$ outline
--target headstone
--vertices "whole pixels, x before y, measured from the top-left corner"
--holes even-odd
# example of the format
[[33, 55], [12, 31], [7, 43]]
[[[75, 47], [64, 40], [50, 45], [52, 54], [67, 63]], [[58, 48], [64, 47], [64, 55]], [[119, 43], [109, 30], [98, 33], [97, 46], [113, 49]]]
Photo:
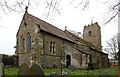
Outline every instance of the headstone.
[[2, 76], [2, 56], [0, 54], [0, 77]]
[[2, 77], [6, 76], [5, 75], [5, 68], [3, 62], [2, 64]]
[[29, 66], [26, 64], [22, 64], [19, 68], [18, 73], [18, 77], [24, 77], [24, 76], [29, 69]]
[[[33, 64], [30, 68], [29, 71], [27, 71], [26, 75], [29, 76], [33, 76], [33, 77], [37, 76], [41, 77], [45, 77], [44, 74], [43, 70], [41, 66], [37, 64]], [[24, 77], [26, 77], [25, 75]]]
[[4, 64], [2, 62], [2, 55], [0, 53], [0, 77], [4, 77]]
[[104, 72], [102, 75], [102, 77], [109, 77], [109, 73], [108, 72]]
[[45, 76], [48, 77], [57, 77], [58, 76], [59, 77], [59, 75], [55, 74], [49, 74]]
[[68, 68], [72, 71], [76, 70], [74, 69], [76, 68], [72, 65], [69, 65]]
[[67, 75], [69, 73], [65, 71], [64, 72], [63, 70], [62, 75]]
[[0, 53], [0, 63], [2, 63], [2, 55]]
[[4, 64], [2, 63], [0, 63], [0, 77], [4, 77], [4, 73], [5, 75], [4, 70]]

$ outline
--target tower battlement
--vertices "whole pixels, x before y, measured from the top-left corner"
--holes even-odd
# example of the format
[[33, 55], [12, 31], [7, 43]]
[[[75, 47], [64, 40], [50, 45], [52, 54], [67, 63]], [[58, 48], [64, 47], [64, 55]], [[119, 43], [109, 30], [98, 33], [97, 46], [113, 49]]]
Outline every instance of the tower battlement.
[[98, 22], [94, 22], [96, 23], [91, 23], [91, 25], [85, 26], [84, 27], [83, 34], [83, 38], [92, 44], [101, 49], [101, 30], [99, 25]]

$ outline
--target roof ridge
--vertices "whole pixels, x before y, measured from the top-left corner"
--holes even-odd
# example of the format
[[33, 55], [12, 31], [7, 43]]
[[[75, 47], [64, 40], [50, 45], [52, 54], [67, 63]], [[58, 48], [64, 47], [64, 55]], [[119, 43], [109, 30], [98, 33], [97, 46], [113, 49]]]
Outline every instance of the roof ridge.
[[33, 15], [28, 13], [29, 15], [35, 18], [37, 18], [37, 19], [42, 21], [49, 25], [50, 25], [64, 32], [62, 29], [60, 29], [57, 27], [41, 19]]
[[69, 32], [66, 30], [64, 30], [64, 33], [73, 40], [75, 40], [73, 38], [68, 35], [65, 31]]
[[[58, 31], [58, 33], [52, 31], [52, 32], [48, 30], [47, 31], [48, 32], [60, 37], [69, 41], [74, 42], [74, 40], [69, 37], [68, 36], [64, 31], [64, 30], [57, 28], [59, 27], [54, 26], [51, 24], [39, 18], [28, 13], [29, 16], [33, 17], [33, 19], [35, 19], [44, 23], [45, 24], [46, 24], [52, 28]], [[44, 26], [43, 29], [44, 30], [46, 31], [46, 30]], [[42, 24], [41, 26], [43, 26]], [[62, 34], [61, 35], [61, 33], [62, 33]]]
[[91, 45], [97, 48], [96, 46], [95, 46], [91, 43], [80, 37], [68, 31], [68, 32], [78, 38]]

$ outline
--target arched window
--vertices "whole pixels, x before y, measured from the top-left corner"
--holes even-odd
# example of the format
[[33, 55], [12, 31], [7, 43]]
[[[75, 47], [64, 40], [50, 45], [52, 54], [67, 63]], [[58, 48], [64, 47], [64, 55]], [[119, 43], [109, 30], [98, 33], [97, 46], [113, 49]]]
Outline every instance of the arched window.
[[28, 50], [31, 50], [31, 36], [29, 32], [28, 35]]
[[52, 40], [50, 43], [50, 53], [52, 53]]
[[92, 34], [92, 32], [90, 30], [88, 34], [90, 37]]
[[25, 38], [21, 37], [21, 47], [22, 51], [25, 51]]
[[50, 44], [50, 53], [54, 54], [56, 50], [56, 45], [54, 41], [51, 41]]
[[25, 21], [24, 25], [26, 29], [28, 26], [28, 25]]
[[55, 42], [53, 42], [53, 55], [55, 51]]

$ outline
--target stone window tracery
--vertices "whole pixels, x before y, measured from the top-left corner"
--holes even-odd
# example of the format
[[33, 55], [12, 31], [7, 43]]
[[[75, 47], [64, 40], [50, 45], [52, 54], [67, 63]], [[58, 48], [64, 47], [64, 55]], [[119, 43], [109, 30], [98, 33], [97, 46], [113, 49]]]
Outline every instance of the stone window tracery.
[[31, 50], [31, 44], [32, 38], [29, 32], [28, 35], [28, 50]]
[[25, 38], [21, 37], [21, 43], [22, 51], [25, 51]]
[[56, 45], [54, 41], [51, 41], [50, 44], [50, 53], [53, 54], [55, 53], [56, 49]]

